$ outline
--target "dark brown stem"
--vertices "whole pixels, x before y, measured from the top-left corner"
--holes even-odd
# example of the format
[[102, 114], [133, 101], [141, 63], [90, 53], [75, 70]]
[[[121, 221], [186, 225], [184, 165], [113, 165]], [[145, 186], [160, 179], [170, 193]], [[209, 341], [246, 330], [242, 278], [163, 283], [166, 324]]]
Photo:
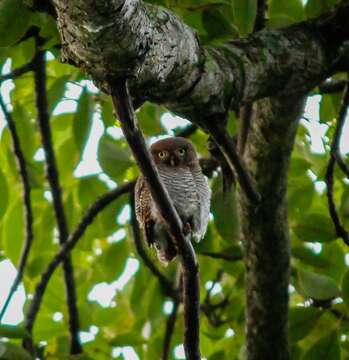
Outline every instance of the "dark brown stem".
[[153, 262], [148, 256], [142, 244], [141, 234], [139, 226], [136, 217], [135, 211], [134, 196], [133, 192], [130, 197], [131, 211], [131, 223], [133, 234], [134, 241], [137, 252], [139, 256], [142, 260], [145, 266], [151, 271], [153, 275], [157, 277], [163, 289], [167, 296], [170, 296], [174, 300], [178, 300], [178, 292], [173, 285], [167, 278], [156, 266]]
[[164, 341], [163, 350], [161, 358], [161, 360], [168, 360], [169, 358], [171, 346], [171, 341], [175, 327], [177, 316], [179, 304], [176, 300], [173, 304], [173, 308], [167, 320]]
[[337, 120], [337, 124], [333, 138], [331, 146], [330, 155], [330, 159], [328, 163], [326, 173], [325, 180], [327, 187], [327, 195], [329, 211], [331, 217], [334, 225], [337, 236], [342, 238], [345, 243], [349, 246], [349, 235], [342, 223], [339, 217], [336, 207], [334, 199], [333, 191], [334, 177], [334, 172], [336, 163], [337, 161], [344, 173], [348, 176], [347, 167], [344, 161], [341, 157], [339, 150], [339, 145], [344, 125], [349, 102], [349, 86], [348, 83], [345, 87], [341, 104]]
[[4, 314], [5, 314], [13, 296], [17, 289], [22, 279], [25, 267], [26, 266], [32, 243], [33, 239], [33, 214], [30, 195], [31, 191], [25, 158], [21, 146], [19, 137], [17, 131], [15, 122], [11, 115], [7, 110], [1, 94], [0, 95], [0, 106], [4, 114], [12, 138], [13, 148], [13, 152], [15, 155], [19, 174], [21, 179], [23, 190], [23, 201], [25, 220], [25, 239], [20, 258], [16, 276], [6, 299], [0, 313], [0, 324]]
[[28, 330], [32, 329], [38, 313], [45, 290], [52, 275], [59, 265], [76, 245], [79, 240], [84, 234], [87, 228], [94, 220], [99, 213], [120, 196], [131, 191], [134, 187], [135, 182], [127, 182], [103, 195], [99, 198], [91, 205], [89, 207], [77, 226], [66, 241], [55, 255], [43, 273], [34, 293], [33, 298], [30, 304], [26, 315], [25, 324], [25, 328]]
[[200, 255], [217, 259], [219, 259], [227, 261], [238, 261], [242, 260], [242, 254], [240, 253], [235, 255], [231, 255], [222, 253], [217, 253], [205, 251], [204, 251], [197, 253]]
[[33, 68], [34, 60], [33, 60], [28, 63], [18, 68], [7, 74], [3, 75], [0, 76], [0, 82], [11, 79], [14, 79], [28, 72], [33, 71]]
[[225, 129], [222, 129], [217, 126], [211, 125], [208, 131], [210, 134], [216, 145], [224, 156], [232, 171], [236, 173], [238, 182], [243, 192], [248, 199], [253, 204], [257, 205], [260, 200], [260, 196], [255, 187], [255, 186], [242, 161], [238, 155], [236, 150], [235, 145], [229, 135], [225, 131]]
[[[54, 150], [53, 149], [52, 138], [49, 120], [46, 83], [46, 71], [45, 52], [38, 50], [34, 66], [35, 87], [36, 97], [36, 105], [38, 113], [38, 123], [45, 155], [46, 167], [46, 175], [50, 188], [52, 194], [54, 211], [56, 219], [59, 236], [59, 240], [61, 247], [67, 240], [69, 235], [66, 217], [63, 204], [61, 188]], [[69, 316], [69, 327], [71, 339], [71, 354], [80, 354], [83, 350], [80, 341], [79, 332], [80, 328], [79, 321], [79, 314], [77, 306], [77, 300], [73, 266], [69, 255], [63, 262], [63, 268]], [[28, 328], [29, 332], [33, 329]]]
[[257, 0], [257, 11], [255, 20], [254, 25], [253, 32], [257, 32], [261, 30], [265, 27], [266, 20], [265, 16], [267, 9], [268, 5], [267, 0]]
[[330, 94], [334, 93], [341, 92], [343, 91], [345, 87], [348, 82], [347, 80], [338, 80], [340, 81], [335, 81], [325, 82], [319, 85], [319, 92], [322, 94]]
[[180, 262], [182, 266], [183, 282], [184, 320], [185, 325], [184, 338], [184, 347], [187, 360], [200, 360], [199, 339], [199, 286], [198, 265], [193, 247], [189, 239], [185, 238], [182, 229], [182, 223], [169, 196], [167, 191], [161, 181], [155, 165], [147, 149], [143, 135], [136, 121], [125, 78], [124, 79], [109, 82], [113, 103], [124, 134], [126, 139], [138, 165], [148, 185], [153, 199], [165, 223], [178, 251]]

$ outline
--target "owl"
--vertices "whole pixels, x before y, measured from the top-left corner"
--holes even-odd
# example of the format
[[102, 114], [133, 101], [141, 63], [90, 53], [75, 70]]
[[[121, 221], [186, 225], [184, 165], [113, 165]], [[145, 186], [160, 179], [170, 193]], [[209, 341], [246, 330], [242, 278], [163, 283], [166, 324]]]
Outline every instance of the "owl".
[[[207, 179], [203, 174], [200, 167], [196, 151], [193, 144], [185, 138], [177, 137], [172, 137], [157, 141], [150, 147], [150, 151], [158, 170], [160, 177], [170, 196], [181, 220], [182, 220], [186, 234], [196, 241], [200, 241], [204, 237], [209, 220], [211, 192], [208, 183]], [[168, 233], [161, 216], [156, 207], [144, 178], [140, 176], [137, 181], [135, 189], [135, 202], [136, 216], [141, 228], [144, 229], [145, 238], [148, 245], [156, 249], [158, 258], [162, 263], [166, 264], [176, 256], [176, 249]]]

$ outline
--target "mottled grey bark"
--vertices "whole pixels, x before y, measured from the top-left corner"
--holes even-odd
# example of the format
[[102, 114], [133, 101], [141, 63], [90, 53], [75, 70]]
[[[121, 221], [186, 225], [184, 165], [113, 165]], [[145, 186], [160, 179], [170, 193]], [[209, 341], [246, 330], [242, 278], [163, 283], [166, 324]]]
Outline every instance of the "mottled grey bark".
[[224, 114], [229, 109], [253, 100], [278, 93], [286, 94], [309, 90], [332, 71], [331, 67], [338, 55], [338, 51], [344, 40], [349, 39], [349, 30], [346, 22], [349, 17], [349, 4], [346, 0], [338, 10], [334, 10], [323, 17], [310, 22], [298, 24], [282, 30], [262, 31], [242, 41], [231, 42], [219, 47], [202, 47], [195, 32], [168, 10], [135, 0], [103, 0], [97, 2], [90, 0], [54, 0], [58, 15], [58, 20], [63, 46], [63, 56], [66, 60], [86, 70], [99, 85], [106, 88], [107, 79], [128, 76], [132, 78], [131, 91], [133, 97], [139, 101], [148, 100], [165, 104], [174, 111], [195, 120], [204, 118], [208, 119], [212, 114]]
[[289, 237], [287, 219], [286, 189], [287, 183], [287, 170], [297, 128], [298, 118], [302, 111], [304, 101], [292, 98], [259, 100], [255, 105], [255, 111], [244, 157], [262, 199], [258, 208], [252, 206], [241, 194], [239, 200], [241, 227], [241, 231], [246, 269], [246, 287], [247, 359], [252, 360], [284, 360], [289, 358], [288, 351], [287, 330], [288, 294], [290, 255]]

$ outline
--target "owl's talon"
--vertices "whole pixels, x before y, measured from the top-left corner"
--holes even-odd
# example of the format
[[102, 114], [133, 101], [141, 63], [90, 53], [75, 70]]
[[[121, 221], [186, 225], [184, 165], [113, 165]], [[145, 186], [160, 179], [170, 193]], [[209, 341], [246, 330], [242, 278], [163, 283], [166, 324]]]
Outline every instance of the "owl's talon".
[[190, 222], [185, 222], [183, 226], [183, 232], [186, 237], [188, 235], [192, 232], [192, 228]]

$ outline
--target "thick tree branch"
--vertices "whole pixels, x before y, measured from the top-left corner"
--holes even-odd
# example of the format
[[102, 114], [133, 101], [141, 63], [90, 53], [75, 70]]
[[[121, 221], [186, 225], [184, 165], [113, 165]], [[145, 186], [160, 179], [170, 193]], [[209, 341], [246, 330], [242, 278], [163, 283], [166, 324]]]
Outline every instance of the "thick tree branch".
[[31, 302], [28, 309], [25, 320], [25, 328], [29, 331], [32, 329], [38, 313], [42, 300], [44, 294], [49, 281], [52, 275], [59, 265], [67, 256], [76, 245], [79, 240], [84, 234], [87, 228], [94, 220], [99, 213], [109, 205], [109, 204], [120, 196], [133, 190], [135, 182], [128, 182], [123, 184], [103, 195], [92, 204], [86, 211], [79, 223], [66, 241], [61, 247], [49, 264], [44, 272], [42, 273], [41, 278], [36, 288]]
[[158, 269], [151, 259], [148, 256], [142, 244], [141, 234], [139, 226], [136, 217], [135, 211], [134, 196], [133, 192], [130, 197], [131, 211], [131, 223], [133, 234], [134, 241], [137, 252], [144, 264], [153, 274], [153, 275], [157, 277], [162, 287], [166, 294], [171, 297], [174, 301], [178, 299], [178, 291], [162, 272]]
[[147, 100], [165, 104], [174, 111], [200, 124], [208, 123], [213, 115], [226, 114], [228, 110], [266, 96], [299, 93], [305, 93], [329, 76], [329, 71], [337, 71], [331, 67], [338, 57], [339, 49], [345, 40], [349, 39], [347, 20], [349, 16], [349, 2], [345, 1], [321, 17], [278, 30], [261, 31], [243, 40], [234, 41], [218, 47], [205, 47], [201, 45], [194, 31], [168, 10], [139, 1], [112, 0], [100, 2], [97, 6], [93, 1], [69, 0], [54, 0], [58, 16], [58, 23], [62, 39], [63, 55], [66, 60], [87, 71], [100, 86], [107, 90], [108, 78], [131, 76], [130, 89], [133, 98]]
[[344, 125], [349, 104], [349, 85], [347, 84], [344, 90], [341, 105], [337, 119], [337, 125], [334, 134], [331, 146], [330, 157], [327, 168], [326, 173], [325, 179], [327, 187], [327, 195], [329, 211], [331, 217], [338, 237], [342, 238], [345, 243], [349, 246], [349, 235], [340, 220], [339, 215], [337, 211], [334, 199], [333, 189], [334, 179], [334, 172], [336, 163], [337, 161], [344, 173], [348, 176], [347, 167], [344, 161], [341, 156], [339, 149], [339, 145]]
[[[63, 203], [61, 189], [55, 155], [53, 148], [51, 131], [49, 121], [46, 84], [46, 72], [45, 53], [39, 50], [35, 59], [34, 71], [36, 100], [36, 105], [38, 113], [38, 121], [43, 147], [45, 153], [46, 171], [46, 175], [52, 195], [53, 200], [53, 204], [59, 235], [59, 241], [61, 246], [68, 240], [68, 228]], [[79, 331], [80, 327], [79, 322], [79, 314], [77, 306], [77, 302], [76, 289], [72, 262], [69, 255], [63, 262], [63, 268], [65, 285], [67, 297], [67, 303], [69, 315], [69, 327], [71, 339], [71, 354], [78, 354], [83, 352], [80, 342]], [[32, 329], [28, 327], [30, 332]]]
[[31, 202], [31, 191], [25, 158], [21, 146], [19, 137], [17, 131], [15, 122], [11, 115], [8, 111], [0, 93], [0, 106], [6, 120], [12, 138], [13, 152], [16, 158], [17, 166], [23, 189], [23, 201], [25, 220], [25, 238], [18, 266], [17, 273], [0, 313], [0, 323], [10, 303], [12, 298], [18, 287], [22, 279], [29, 255], [33, 239], [33, 214]]
[[184, 339], [184, 345], [186, 356], [188, 360], [200, 360], [199, 337], [199, 286], [198, 265], [193, 247], [189, 239], [184, 236], [182, 227], [182, 223], [177, 213], [165, 187], [161, 181], [155, 165], [147, 149], [142, 133], [138, 127], [135, 117], [127, 87], [126, 80], [118, 80], [110, 83], [110, 87], [113, 103], [119, 119], [123, 132], [138, 165], [148, 185], [153, 199], [165, 223], [177, 249], [182, 268], [183, 286], [184, 320], [185, 324]]

